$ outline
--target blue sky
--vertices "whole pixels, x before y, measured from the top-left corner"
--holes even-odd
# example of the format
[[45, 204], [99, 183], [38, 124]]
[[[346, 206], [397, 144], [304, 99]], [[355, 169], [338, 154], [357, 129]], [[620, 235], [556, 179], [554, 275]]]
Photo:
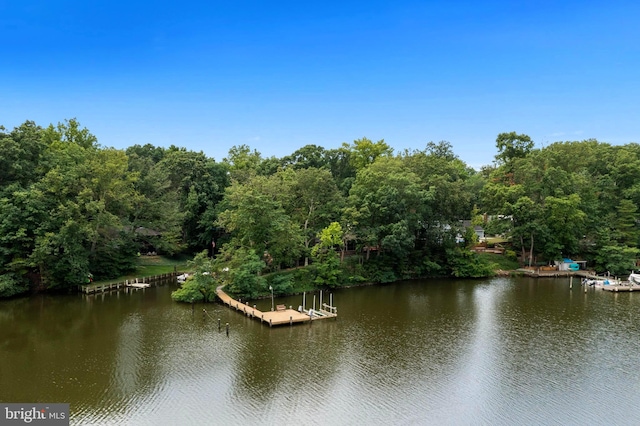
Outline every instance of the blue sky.
[[449, 140], [458, 156], [474, 168], [491, 163], [496, 152], [495, 139], [499, 132], [514, 131], [530, 135], [538, 147], [557, 141], [594, 138], [615, 144], [639, 142], [640, 119], [640, 3], [628, 1], [349, 1], [181, 1], [0, 1], [0, 123], [10, 129], [29, 119], [43, 126], [75, 117], [105, 145], [123, 148], [134, 144], [175, 145], [201, 151], [220, 161], [233, 145], [247, 144], [264, 155], [282, 157], [309, 143], [332, 148], [365, 136], [373, 140], [383, 139], [395, 149], [423, 149], [428, 141]]

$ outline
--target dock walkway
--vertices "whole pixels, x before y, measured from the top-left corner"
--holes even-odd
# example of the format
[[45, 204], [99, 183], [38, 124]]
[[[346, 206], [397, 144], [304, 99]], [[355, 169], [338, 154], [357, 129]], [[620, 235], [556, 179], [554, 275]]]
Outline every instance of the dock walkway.
[[279, 309], [275, 311], [270, 311], [264, 312], [236, 300], [227, 295], [222, 289], [223, 286], [219, 286], [215, 291], [222, 302], [232, 308], [242, 312], [248, 317], [257, 319], [272, 326], [308, 322], [320, 319], [333, 318], [337, 318], [337, 311], [335, 307], [324, 305], [327, 309], [314, 310], [312, 309], [300, 312], [291, 308]]
[[613, 284], [601, 286], [600, 288], [605, 291], [616, 292], [627, 292], [640, 291], [640, 285], [634, 284], [622, 283], [624, 284]]
[[77, 290], [85, 294], [94, 294], [106, 292], [114, 290], [120, 290], [130, 288], [138, 289], [143, 288], [147, 288], [158, 282], [162, 282], [166, 280], [174, 279], [177, 275], [177, 272], [172, 272], [158, 275], [132, 279], [114, 283], [102, 284], [97, 284], [79, 285]]
[[528, 276], [538, 278], [549, 278], [566, 277], [570, 277], [575, 276], [583, 278], [599, 278], [591, 271], [584, 270], [574, 271], [566, 271], [550, 270], [534, 269], [520, 268], [514, 271], [517, 273], [522, 273]]

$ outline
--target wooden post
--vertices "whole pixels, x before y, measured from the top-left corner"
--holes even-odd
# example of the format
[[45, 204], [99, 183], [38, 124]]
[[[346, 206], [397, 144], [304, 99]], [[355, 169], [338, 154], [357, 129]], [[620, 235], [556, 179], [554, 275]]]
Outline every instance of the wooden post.
[[226, 323], [226, 336], [229, 337], [229, 323]]
[[313, 303], [313, 309], [315, 312], [316, 302], [316, 297], [314, 294]]
[[570, 276], [570, 289], [572, 289], [573, 277], [574, 276]]
[[321, 311], [322, 307], [323, 297], [323, 293], [321, 289], [320, 291], [319, 308]]

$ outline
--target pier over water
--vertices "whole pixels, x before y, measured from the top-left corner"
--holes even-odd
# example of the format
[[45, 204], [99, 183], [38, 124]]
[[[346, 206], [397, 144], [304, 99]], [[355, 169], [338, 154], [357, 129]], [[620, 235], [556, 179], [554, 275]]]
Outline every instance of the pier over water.
[[337, 318], [337, 308], [328, 304], [323, 304], [320, 302], [322, 306], [317, 310], [314, 308], [307, 310], [306, 309], [296, 310], [292, 309], [291, 307], [287, 308], [283, 305], [277, 305], [276, 310], [263, 312], [253, 307], [236, 300], [232, 298], [223, 291], [221, 285], [216, 289], [216, 293], [222, 302], [231, 308], [243, 312], [246, 316], [257, 319], [272, 326], [281, 325], [292, 325], [295, 323], [301, 323], [330, 318]]

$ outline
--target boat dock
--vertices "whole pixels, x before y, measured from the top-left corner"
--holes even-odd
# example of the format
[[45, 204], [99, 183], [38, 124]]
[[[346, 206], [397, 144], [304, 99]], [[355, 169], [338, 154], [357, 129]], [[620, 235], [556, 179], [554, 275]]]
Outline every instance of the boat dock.
[[278, 325], [292, 325], [295, 323], [301, 323], [310, 322], [321, 319], [337, 318], [337, 308], [328, 304], [323, 304], [319, 310], [315, 310], [315, 307], [308, 310], [303, 309], [299, 311], [283, 305], [277, 305], [276, 310], [264, 312], [236, 300], [232, 298], [224, 292], [221, 285], [215, 291], [222, 302], [232, 308], [242, 312], [248, 317], [257, 319], [265, 323], [269, 324], [270, 327]]
[[114, 290], [119, 290], [129, 288], [137, 289], [150, 287], [152, 284], [176, 277], [177, 273], [173, 272], [159, 275], [141, 278], [136, 278], [132, 280], [126, 280], [121, 282], [104, 284], [97, 284], [79, 285], [78, 290], [85, 294], [94, 294], [106, 292]]
[[514, 273], [523, 274], [530, 277], [541, 278], [573, 277], [574, 276], [584, 278], [591, 278], [598, 277], [591, 271], [583, 270], [573, 271], [569, 271], [547, 270], [539, 268], [533, 269], [524, 268], [520, 268], [514, 271], [516, 272]]
[[640, 285], [636, 284], [622, 283], [620, 284], [616, 284], [604, 285], [600, 287], [601, 289], [605, 291], [616, 292], [627, 292], [640, 291]]

